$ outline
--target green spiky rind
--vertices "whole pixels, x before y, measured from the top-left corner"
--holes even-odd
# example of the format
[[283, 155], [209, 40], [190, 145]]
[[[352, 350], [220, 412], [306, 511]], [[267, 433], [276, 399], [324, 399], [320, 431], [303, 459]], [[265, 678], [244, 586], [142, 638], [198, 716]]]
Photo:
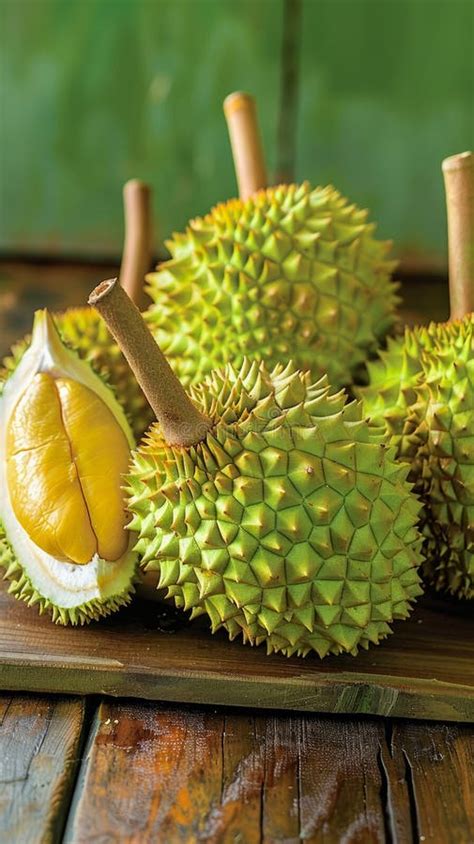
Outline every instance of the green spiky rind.
[[367, 221], [367, 213], [351, 204], [331, 187], [313, 189], [307, 182], [300, 185], [287, 185], [260, 191], [244, 202], [236, 199], [217, 206], [205, 217], [192, 220], [184, 234], [175, 234], [167, 244], [173, 258], [147, 277], [147, 291], [154, 302], [146, 314], [147, 321], [165, 355], [185, 386], [199, 381], [213, 370], [231, 361], [238, 368], [246, 355], [271, 367], [292, 357], [300, 369], [309, 369], [315, 379], [326, 372], [332, 385], [341, 386], [351, 383], [393, 325], [397, 285], [390, 279], [395, 263], [386, 259], [391, 244], [373, 238], [375, 226]]
[[431, 323], [426, 326], [418, 326], [414, 328], [406, 328], [403, 337], [387, 338], [387, 349], [379, 351], [378, 358], [367, 363], [369, 385], [355, 389], [356, 395], [363, 400], [365, 411], [374, 424], [385, 427], [392, 443], [403, 458], [410, 458], [416, 451], [418, 444], [417, 439], [413, 442], [414, 431], [418, 426], [417, 416], [423, 413], [423, 409], [419, 409], [414, 416], [412, 411], [418, 400], [418, 388], [429, 380], [435, 380], [443, 371], [443, 356], [446, 349], [459, 348], [464, 343], [459, 320], [451, 323]]
[[[113, 339], [100, 315], [93, 308], [72, 308], [54, 316], [55, 322], [66, 345], [76, 351], [80, 357], [90, 363], [96, 374], [112, 388], [117, 399], [124, 409], [130, 422], [135, 438], [139, 439], [155, 417], [128, 364], [118, 346]], [[3, 368], [0, 372], [0, 381], [4, 382], [15, 369], [29, 345], [31, 337], [27, 336], [15, 344], [11, 349], [10, 356], [4, 359]]]
[[266, 643], [268, 651], [290, 654], [355, 652], [387, 636], [392, 620], [408, 616], [412, 602], [421, 592], [418, 575], [420, 536], [416, 528], [419, 506], [406, 479], [408, 467], [395, 462], [394, 449], [385, 446], [383, 436], [363, 419], [359, 402], [346, 403], [344, 393], [331, 393], [324, 378], [313, 385], [308, 373], [297, 372], [291, 364], [268, 372], [263, 364], [244, 362], [239, 371], [229, 365], [190, 391], [194, 402], [217, 421], [204, 441], [186, 451], [165, 445], [158, 425], [153, 425], [133, 458], [128, 484], [131, 528], [139, 533], [137, 547], [145, 569], [160, 572], [159, 586], [193, 617], [206, 613], [214, 631], [224, 626], [231, 639], [239, 635], [250, 644]]
[[81, 626], [108, 616], [130, 603], [136, 590], [136, 586], [139, 581], [139, 569], [138, 564], [133, 578], [122, 593], [112, 596], [105, 601], [95, 600], [73, 607], [60, 607], [41, 595], [36, 589], [15, 555], [14, 551], [7, 539], [3, 526], [0, 521], [0, 567], [4, 569], [3, 579], [10, 582], [8, 593], [23, 601], [30, 607], [35, 606], [40, 615], [48, 614], [54, 623], [61, 625]]
[[367, 414], [378, 423], [384, 423], [398, 455], [411, 460], [410, 478], [424, 505], [422, 514], [423, 552], [426, 559], [422, 567], [423, 577], [438, 589], [465, 599], [474, 596], [474, 315], [468, 315], [465, 319], [446, 324], [432, 324], [426, 328], [406, 329], [404, 339], [391, 343], [379, 362], [368, 366], [372, 384], [361, 392]]
[[470, 316], [465, 320], [452, 325], [443, 343], [425, 363], [426, 382], [417, 388], [417, 405], [425, 411], [419, 421], [418, 433], [420, 444], [413, 467], [413, 473], [426, 505], [423, 533], [426, 538], [425, 545], [426, 562], [423, 567], [424, 576], [438, 588], [463, 598], [474, 598], [474, 317]]

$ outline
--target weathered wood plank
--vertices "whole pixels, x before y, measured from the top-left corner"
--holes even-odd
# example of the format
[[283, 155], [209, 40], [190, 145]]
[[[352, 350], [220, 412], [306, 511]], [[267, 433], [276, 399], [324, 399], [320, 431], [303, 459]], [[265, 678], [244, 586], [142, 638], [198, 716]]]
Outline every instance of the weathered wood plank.
[[297, 844], [300, 839], [298, 785], [299, 765], [298, 736], [301, 720], [296, 717], [270, 717], [239, 715], [226, 712], [222, 737], [223, 783], [220, 800], [215, 802], [206, 822], [205, 840], [217, 844], [223, 841], [260, 841], [264, 844], [276, 844], [281, 841], [287, 844]]
[[94, 732], [79, 780], [78, 790], [65, 835], [66, 842], [89, 844], [90, 840], [127, 842], [186, 841], [207, 840], [204, 830], [213, 805], [220, 799], [222, 787], [222, 748], [223, 716], [204, 712], [182, 712], [161, 709], [145, 704], [105, 702], [98, 708]]
[[405, 778], [408, 788], [412, 818], [416, 839], [437, 842], [455, 842], [459, 844], [471, 844], [474, 840], [474, 731], [470, 728], [454, 725], [434, 725], [430, 728], [421, 724], [401, 724], [394, 728], [394, 745], [398, 754], [402, 754], [405, 767]]
[[59, 841], [73, 789], [84, 725], [85, 705], [81, 699], [51, 698], [1, 695], [0, 700], [0, 841], [26, 844], [35, 844]]
[[53, 312], [69, 307], [85, 305], [90, 288], [103, 278], [111, 277], [117, 274], [118, 266], [111, 265], [73, 264], [64, 263], [52, 264], [9, 262], [0, 260], [0, 359], [7, 354], [12, 344], [31, 331], [33, 315], [36, 309], [47, 307]]
[[353, 844], [412, 844], [421, 840], [467, 844], [474, 839], [474, 822], [472, 809], [474, 729], [434, 724], [397, 724], [393, 730], [381, 722], [278, 714], [267, 718], [229, 711], [180, 710], [148, 704], [106, 701], [100, 706], [65, 838], [66, 844], [84, 844], [92, 840], [149, 843], [159, 841], [175, 844], [243, 842], [250, 844], [327, 844], [342, 842]]
[[120, 702], [104, 702], [99, 709], [95, 734], [84, 765], [75, 806], [70, 818], [66, 834], [68, 844], [86, 844], [94, 834], [99, 840], [115, 840], [120, 833], [120, 841], [205, 842], [215, 844], [230, 841], [296, 844], [299, 840], [298, 768], [299, 764], [299, 719], [294, 717], [252, 717], [247, 714], [217, 713], [198, 711], [185, 712]]
[[377, 761], [379, 746], [384, 732], [378, 722], [306, 718], [301, 720], [301, 778], [300, 795], [301, 837], [305, 840], [326, 844], [346, 840], [355, 843], [383, 842], [385, 837], [381, 777]]
[[[415, 831], [413, 827], [410, 801], [406, 777], [406, 766], [403, 754], [395, 743], [392, 722], [386, 721], [384, 725], [384, 735], [380, 735], [379, 752], [379, 768], [381, 776], [381, 792], [385, 807], [384, 816], [387, 835], [390, 841], [402, 844], [416, 844], [414, 836]], [[423, 730], [430, 730], [431, 726], [424, 723]]]
[[259, 746], [259, 734], [263, 728], [261, 722], [250, 714], [243, 714], [237, 718], [225, 712], [223, 716], [222, 748], [222, 788], [206, 820], [206, 834], [210, 843], [217, 844], [223, 840], [224, 834], [228, 841], [242, 841], [242, 830], [259, 830], [261, 826], [263, 782], [263, 768]]
[[296, 844], [300, 839], [300, 790], [301, 756], [300, 736], [303, 720], [296, 716], [282, 717], [275, 716], [271, 718], [265, 718], [260, 731], [260, 746], [263, 759], [263, 780], [261, 829], [263, 844], [277, 844], [281, 842]]
[[77, 694], [102, 694], [189, 703], [320, 712], [364, 714], [458, 721], [474, 721], [474, 650], [471, 609], [452, 602], [419, 602], [411, 619], [394, 625], [396, 633], [381, 644], [357, 655], [326, 658], [322, 661], [315, 657], [288, 659], [279, 655], [267, 656], [264, 648], [249, 648], [236, 641], [231, 644], [223, 631], [212, 637], [205, 621], [192, 622], [165, 605], [136, 602], [127, 610], [81, 630], [53, 626], [49, 620], [6, 595], [4, 583], [0, 587], [0, 689]]

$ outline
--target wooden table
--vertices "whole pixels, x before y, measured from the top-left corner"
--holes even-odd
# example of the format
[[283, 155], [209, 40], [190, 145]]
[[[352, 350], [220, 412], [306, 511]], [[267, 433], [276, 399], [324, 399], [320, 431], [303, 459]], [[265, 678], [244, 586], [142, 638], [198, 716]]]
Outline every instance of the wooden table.
[[[469, 725], [339, 717], [184, 706], [102, 698], [1, 693], [0, 702], [0, 841], [16, 844], [57, 841], [107, 844], [111, 842], [213, 842], [289, 844], [300, 842], [360, 844], [389, 841], [470, 844], [474, 841], [474, 727]], [[29, 325], [31, 310], [46, 303], [53, 308], [82, 302], [92, 283], [111, 274], [111, 268], [31, 267], [5, 263], [0, 269], [0, 352]], [[445, 303], [445, 291], [440, 286], [429, 299], [437, 317]], [[413, 301], [424, 295], [418, 291], [409, 290]]]
[[138, 703], [134, 701], [15, 695], [0, 696], [0, 841], [18, 843], [62, 840], [84, 844], [91, 842], [231, 842], [276, 844], [395, 841], [404, 844], [421, 841], [460, 844], [472, 842], [474, 834], [473, 804], [474, 729], [464, 726], [278, 714]]

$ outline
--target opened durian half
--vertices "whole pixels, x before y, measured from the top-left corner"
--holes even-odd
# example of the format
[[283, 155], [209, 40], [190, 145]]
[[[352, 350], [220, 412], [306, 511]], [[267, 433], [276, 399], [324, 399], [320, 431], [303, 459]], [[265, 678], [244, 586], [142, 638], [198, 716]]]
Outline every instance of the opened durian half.
[[48, 611], [55, 622], [81, 624], [108, 614], [129, 601], [133, 590], [138, 558], [133, 550], [134, 538], [126, 529], [127, 514], [121, 487], [134, 439], [124, 412], [111, 390], [77, 354], [64, 346], [49, 314], [44, 310], [35, 314], [31, 343], [1, 388], [0, 403], [0, 562], [10, 583], [10, 592], [30, 605], [37, 605], [41, 613]]

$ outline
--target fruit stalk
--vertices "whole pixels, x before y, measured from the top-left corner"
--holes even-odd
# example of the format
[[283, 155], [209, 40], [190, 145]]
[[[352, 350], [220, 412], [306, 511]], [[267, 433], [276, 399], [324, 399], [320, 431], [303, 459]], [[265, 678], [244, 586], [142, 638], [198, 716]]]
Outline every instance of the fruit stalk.
[[447, 209], [449, 254], [449, 282], [451, 313], [450, 320], [459, 319], [474, 310], [474, 175], [473, 156], [471, 152], [464, 152], [445, 159], [442, 164], [445, 185]]
[[255, 101], [250, 95], [240, 92], [235, 92], [226, 97], [223, 105], [229, 132], [240, 197], [244, 201], [255, 192], [267, 186], [267, 179], [263, 151], [258, 126]]
[[153, 338], [141, 314], [117, 279], [110, 279], [100, 283], [89, 296], [89, 304], [95, 307], [101, 315], [125, 356], [155, 414], [161, 425], [164, 438], [169, 445], [190, 446], [202, 440], [212, 425], [212, 421], [198, 410], [190, 400]]
[[152, 255], [152, 229], [151, 192], [148, 184], [136, 179], [132, 179], [125, 184], [123, 190], [123, 196], [125, 223], [125, 234], [122, 261], [120, 271], [120, 282], [134, 303], [138, 305], [142, 304], [144, 276], [150, 268]]

